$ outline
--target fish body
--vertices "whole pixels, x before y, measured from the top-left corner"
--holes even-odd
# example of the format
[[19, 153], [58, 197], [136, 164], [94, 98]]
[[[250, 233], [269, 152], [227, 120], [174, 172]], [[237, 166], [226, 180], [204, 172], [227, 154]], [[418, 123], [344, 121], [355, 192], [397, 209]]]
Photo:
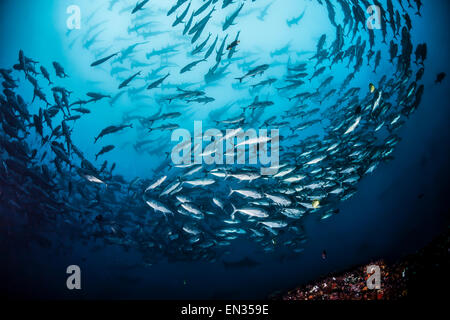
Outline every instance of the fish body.
[[111, 145], [110, 145], [103, 147], [97, 155], [96, 153], [96, 159], [97, 161], [98, 157], [107, 153], [110, 152], [115, 149], [115, 146]]
[[92, 63], [91, 66], [92, 67], [98, 66], [106, 62], [112, 58], [118, 55], [120, 53], [114, 53], [109, 56], [102, 58]]
[[234, 21], [237, 17], [244, 6], [244, 3], [242, 3], [240, 7], [232, 14], [228, 17], [226, 19], [223, 25], [222, 30], [225, 31], [231, 26], [234, 25]]

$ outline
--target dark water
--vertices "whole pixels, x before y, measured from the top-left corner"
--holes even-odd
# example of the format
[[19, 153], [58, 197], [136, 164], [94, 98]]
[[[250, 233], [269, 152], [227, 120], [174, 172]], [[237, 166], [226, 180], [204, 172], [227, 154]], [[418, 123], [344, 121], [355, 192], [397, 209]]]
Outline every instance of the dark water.
[[[162, 256], [151, 266], [143, 266], [142, 254], [134, 247], [126, 251], [117, 246], [104, 246], [100, 240], [80, 240], [75, 236], [64, 239], [63, 247], [52, 232], [47, 235], [52, 243], [49, 247], [31, 240], [26, 233], [17, 233], [11, 220], [1, 219], [1, 290], [11, 297], [66, 298], [175, 299], [198, 298], [264, 298], [276, 290], [285, 290], [333, 271], [341, 270], [379, 258], [393, 260], [419, 249], [448, 227], [449, 135], [450, 110], [448, 101], [449, 83], [447, 78], [441, 85], [433, 83], [439, 72], [449, 72], [448, 54], [449, 50], [448, 19], [450, 4], [446, 1], [426, 1], [420, 18], [410, 11], [413, 21], [412, 40], [415, 45], [426, 42], [428, 51], [423, 82], [425, 90], [422, 102], [397, 133], [402, 139], [394, 151], [394, 160], [382, 164], [370, 175], [364, 176], [357, 186], [357, 193], [349, 200], [336, 204], [339, 214], [323, 220], [313, 214], [307, 216], [303, 222], [307, 240], [301, 255], [291, 255], [280, 247], [269, 253], [263, 254], [258, 244], [243, 238], [233, 241], [229, 249], [230, 254], [214, 263], [200, 261], [186, 262], [169, 262]], [[17, 62], [17, 54], [20, 49], [50, 69], [52, 60], [60, 62], [71, 76], [62, 83], [77, 93], [77, 98], [90, 91], [111, 92], [117, 88], [118, 80], [110, 77], [108, 69], [93, 72], [88, 66], [95, 58], [95, 46], [87, 51], [80, 40], [71, 43], [86, 26], [67, 35], [65, 9], [72, 3], [67, 1], [21, 1], [1, 1], [1, 40], [0, 67], [10, 67]], [[262, 62], [287, 64], [289, 58], [300, 62], [298, 51], [313, 51], [321, 33], [328, 33], [327, 47], [331, 44], [335, 31], [329, 24], [326, 9], [313, 1], [274, 1], [263, 25], [254, 18], [270, 1], [258, 1], [252, 5], [248, 0], [245, 8], [257, 8], [239, 18], [229, 33], [229, 41], [241, 30], [242, 53], [251, 52]], [[113, 123], [120, 123], [123, 114], [137, 107], [148, 108], [147, 117], [159, 110], [154, 99], [137, 100], [123, 99], [112, 108], [107, 102], [95, 105], [96, 111], [78, 123], [73, 135], [74, 141], [92, 161], [99, 148], [91, 143], [101, 129]], [[155, 152], [151, 157], [135, 154], [127, 143], [138, 139], [138, 133], [129, 131], [108, 140], [123, 146], [104, 158], [117, 163], [117, 173], [130, 180], [137, 176], [155, 180], [161, 176], [149, 170], [157, 167], [164, 156]], [[212, 104], [178, 110], [193, 116], [183, 118], [182, 126], [190, 128], [194, 119], [206, 119], [209, 112], [241, 99], [251, 102], [248, 91], [236, 88], [234, 78], [244, 73], [234, 65], [229, 75], [207, 91], [217, 100]], [[95, 6], [86, 1], [79, 2], [83, 14], [95, 13], [87, 26], [99, 21], [108, 20], [101, 38], [101, 47], [111, 44], [116, 51], [122, 47], [118, 38], [129, 25], [128, 13], [118, 14], [119, 9], [135, 3], [120, 0], [112, 12], [98, 2]], [[170, 6], [155, 0], [153, 18], [170, 24], [157, 27], [170, 32], [150, 40], [149, 50], [162, 47], [179, 38], [180, 31], [169, 28], [175, 16], [168, 19], [165, 14]], [[369, 82], [375, 83], [384, 74], [392, 73], [392, 67], [387, 61], [388, 47], [383, 48], [383, 60], [375, 80], [372, 71], [364, 69], [357, 75], [352, 86], [361, 86], [365, 91]], [[66, 267], [75, 264], [82, 269], [82, 291], [72, 292], [66, 289]], [[201, 82], [208, 69], [205, 65], [195, 69], [187, 76], [175, 75], [172, 83]], [[258, 262], [257, 266], [226, 270], [222, 261], [237, 261], [246, 257]], [[297, 27], [288, 28], [284, 22], [305, 9], [307, 14]], [[338, 66], [332, 70], [337, 80], [342, 82], [349, 71], [344, 67]], [[269, 54], [282, 47], [288, 42], [292, 51], [277, 58]], [[287, 102], [286, 98], [276, 95], [276, 90], [265, 93], [278, 105]], [[182, 67], [187, 61], [183, 54], [170, 60]], [[151, 137], [164, 144], [169, 135], [157, 133]], [[1, 215], [10, 217], [15, 211], [2, 207]], [[278, 114], [275, 109], [264, 114], [264, 118]], [[205, 31], [215, 33], [220, 23]], [[322, 260], [321, 252], [327, 250], [328, 260]], [[232, 10], [216, 20], [221, 21], [236, 8], [236, 3]], [[283, 73], [274, 70], [274, 75], [281, 78]], [[382, 37], [377, 32], [377, 45]]]

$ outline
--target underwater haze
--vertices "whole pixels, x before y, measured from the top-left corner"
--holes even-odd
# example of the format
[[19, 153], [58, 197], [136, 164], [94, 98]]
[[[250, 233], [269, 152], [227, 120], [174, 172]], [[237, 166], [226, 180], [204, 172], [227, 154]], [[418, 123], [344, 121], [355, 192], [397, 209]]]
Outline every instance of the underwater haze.
[[[442, 0], [413, 1], [369, 0], [184, 0], [20, 1], [1, 1], [0, 104], [0, 236], [2, 293], [14, 298], [113, 299], [262, 299], [279, 290], [287, 290], [327, 274], [381, 258], [393, 260], [419, 249], [448, 227], [449, 136], [448, 71], [450, 2]], [[81, 267], [82, 290], [68, 290], [66, 268], [72, 264]]]

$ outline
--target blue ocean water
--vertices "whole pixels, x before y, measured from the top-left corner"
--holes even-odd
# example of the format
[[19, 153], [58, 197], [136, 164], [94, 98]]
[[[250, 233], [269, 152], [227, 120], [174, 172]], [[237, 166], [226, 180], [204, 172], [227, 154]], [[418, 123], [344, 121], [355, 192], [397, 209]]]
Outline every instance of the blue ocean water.
[[[2, 1], [0, 68], [8, 68], [17, 63], [19, 50], [51, 70], [52, 61], [59, 61], [70, 78], [57, 80], [52, 70], [51, 79], [72, 91], [71, 99], [86, 99], [87, 92], [98, 92], [115, 95], [121, 82], [142, 69], [142, 75], [131, 82], [128, 90], [136, 89], [138, 93], [128, 91], [113, 104], [105, 99], [90, 106], [91, 113], [76, 122], [72, 134], [73, 143], [98, 167], [105, 160], [116, 165], [115, 173], [130, 181], [136, 178], [156, 180], [167, 166], [166, 155], [171, 149], [170, 132], [149, 132], [135, 128], [106, 137], [97, 145], [93, 140], [103, 128], [134, 116], [150, 117], [161, 111], [183, 113], [179, 119], [166, 121], [192, 131], [194, 121], [202, 120], [205, 127], [216, 127], [214, 120], [240, 116], [243, 107], [250, 105], [256, 96], [274, 102], [274, 106], [259, 114], [261, 120], [277, 116], [290, 105], [287, 95], [275, 89], [282, 86], [287, 67], [306, 61], [314, 54], [321, 35], [327, 34], [327, 48], [332, 44], [336, 31], [329, 21], [327, 9], [316, 1], [247, 1], [234, 26], [223, 32], [222, 22], [238, 8], [238, 3], [216, 11], [198, 43], [211, 33], [211, 44], [217, 34], [219, 46], [225, 34], [229, 34], [227, 45], [240, 33], [240, 42], [234, 59], [223, 61], [224, 77], [205, 85], [205, 76], [215, 63], [215, 53], [188, 73], [179, 74], [180, 68], [197, 59], [188, 54], [193, 48], [189, 37], [182, 35], [184, 24], [172, 28], [173, 20], [182, 10], [168, 17], [167, 12], [173, 4], [165, 1], [150, 1], [139, 23], [131, 16], [134, 1], [119, 1], [109, 10], [109, 1], [21, 1]], [[145, 265], [139, 248], [104, 245], [100, 239], [58, 238], [48, 233], [52, 246], [39, 246], [25, 236], [15, 236], [14, 222], [4, 220], [2, 239], [2, 283], [12, 296], [24, 297], [181, 299], [186, 298], [263, 298], [277, 290], [284, 290], [322, 275], [381, 257], [393, 259], [419, 248], [448, 226], [448, 203], [445, 192], [448, 179], [449, 137], [448, 80], [439, 85], [434, 83], [437, 73], [449, 71], [447, 21], [449, 5], [446, 1], [432, 0], [425, 3], [419, 18], [411, 9], [412, 26], [411, 37], [414, 45], [427, 42], [428, 51], [423, 82], [425, 89], [421, 104], [397, 132], [401, 139], [393, 154], [394, 160], [379, 165], [375, 171], [358, 182], [356, 194], [348, 200], [337, 204], [340, 213], [322, 221], [318, 215], [309, 214], [302, 223], [307, 241], [301, 254], [292, 254], [275, 244], [273, 252], [264, 253], [258, 244], [243, 237], [233, 241], [226, 256], [214, 261], [173, 261], [159, 255], [150, 267]], [[376, 29], [376, 48], [382, 52], [382, 60], [376, 74], [365, 64], [350, 86], [359, 87], [365, 96], [369, 83], [377, 84], [384, 75], [392, 75], [395, 71], [389, 60], [389, 47], [381, 43], [382, 32]], [[161, 105], [161, 99], [177, 93], [177, 86], [190, 91], [200, 88], [216, 100], [208, 104], [175, 102]], [[136, 43], [142, 43], [130, 60], [90, 68], [92, 62]], [[67, 265], [80, 265], [83, 276], [83, 289], [78, 292], [68, 291], [65, 285]], [[267, 73], [241, 85], [235, 78], [243, 76], [249, 69], [238, 64], [253, 62], [253, 67], [267, 62], [271, 67]], [[338, 64], [329, 69], [338, 93], [333, 102], [341, 96], [340, 86], [350, 71], [345, 64]], [[81, 8], [81, 29], [68, 31], [66, 8], [74, 4]], [[144, 88], [159, 77], [145, 79], [146, 75], [162, 66], [169, 66], [157, 76], [171, 75], [161, 87], [149, 92]], [[223, 261], [239, 261], [246, 256], [259, 263], [255, 267], [225, 268]], [[314, 134], [323, 135], [324, 126], [332, 125], [326, 120], [311, 128], [298, 137], [298, 142]], [[268, 77], [280, 79], [278, 83], [255, 92], [248, 87]], [[181, 44], [173, 55], [145, 57], [149, 53], [176, 44]], [[145, 40], [142, 34], [128, 31], [128, 27], [142, 23], [152, 34]], [[113, 143], [117, 147], [98, 161], [93, 161], [100, 147]], [[146, 139], [152, 140], [148, 152], [138, 152], [133, 145]], [[31, 84], [17, 89], [27, 102], [33, 98]], [[298, 25], [288, 26], [286, 22], [304, 11], [305, 15]], [[312, 100], [310, 108], [332, 106], [333, 100], [322, 104]], [[304, 85], [316, 89], [327, 75]], [[346, 36], [346, 44], [355, 43], [359, 35], [366, 36], [362, 30], [356, 37]], [[113, 67], [126, 68], [118, 75], [110, 75]], [[262, 21], [258, 17], [269, 4], [267, 14]], [[336, 3], [337, 20], [344, 16]], [[288, 129], [281, 129], [282, 137], [293, 133]], [[328, 252], [327, 261], [320, 258], [323, 250]], [[203, 1], [192, 1], [192, 6], [199, 7]], [[91, 47], [87, 43], [98, 33]], [[256, 118], [255, 127], [263, 123]], [[392, 35], [388, 29], [388, 43]], [[213, 191], [228, 193], [226, 189]], [[336, 118], [346, 115], [337, 113]]]

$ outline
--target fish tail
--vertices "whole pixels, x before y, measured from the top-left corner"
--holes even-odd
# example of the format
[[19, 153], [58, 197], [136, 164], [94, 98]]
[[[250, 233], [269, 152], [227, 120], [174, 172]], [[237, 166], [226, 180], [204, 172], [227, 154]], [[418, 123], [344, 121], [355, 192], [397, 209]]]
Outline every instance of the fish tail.
[[230, 192], [228, 196], [228, 198], [231, 197], [231, 196], [234, 192], [234, 190], [230, 187], [229, 186]]
[[233, 207], [233, 212], [231, 214], [232, 216], [236, 215], [234, 214], [238, 212], [238, 211], [234, 205], [235, 204], [231, 203], [232, 209]]

